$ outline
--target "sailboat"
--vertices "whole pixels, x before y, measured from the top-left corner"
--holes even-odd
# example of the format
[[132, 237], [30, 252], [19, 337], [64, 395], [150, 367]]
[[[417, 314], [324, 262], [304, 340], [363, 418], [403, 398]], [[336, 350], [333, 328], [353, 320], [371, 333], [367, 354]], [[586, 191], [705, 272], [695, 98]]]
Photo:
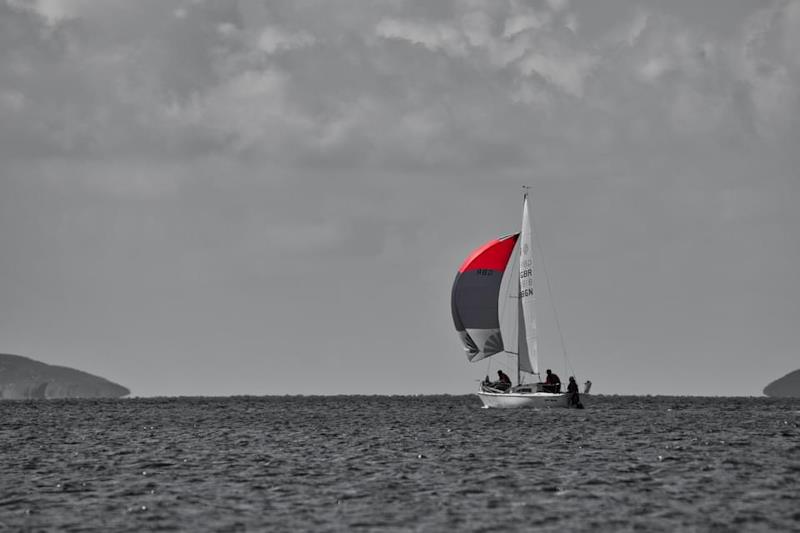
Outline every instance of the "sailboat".
[[[501, 353], [516, 355], [517, 366], [517, 384], [490, 382], [488, 378], [482, 382], [477, 394], [486, 408], [503, 408], [526, 407], [544, 408], [580, 406], [577, 395], [562, 391], [557, 387], [539, 381], [527, 382], [530, 376], [539, 376], [538, 344], [535, 311], [533, 237], [529, 208], [528, 191], [526, 186], [524, 193], [521, 231], [491, 240], [474, 250], [460, 266], [452, 288], [451, 305], [453, 321], [469, 361], [476, 362]], [[504, 276], [507, 272], [505, 287], [518, 289], [512, 299], [516, 300], [517, 352], [506, 350], [500, 326], [502, 319], [499, 304]], [[518, 261], [511, 261], [514, 251], [518, 251]]]

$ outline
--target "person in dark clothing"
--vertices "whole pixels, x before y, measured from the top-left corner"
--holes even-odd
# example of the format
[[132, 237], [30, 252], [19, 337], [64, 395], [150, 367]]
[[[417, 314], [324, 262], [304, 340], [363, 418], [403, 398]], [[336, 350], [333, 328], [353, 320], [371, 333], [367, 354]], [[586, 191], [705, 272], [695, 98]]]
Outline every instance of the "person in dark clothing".
[[569, 407], [576, 407], [581, 406], [579, 398], [578, 386], [576, 382], [574, 377], [571, 376], [569, 379], [569, 383], [567, 387], [567, 393], [569, 394], [568, 403]]
[[490, 392], [504, 392], [511, 388], [512, 383], [510, 377], [500, 370], [498, 370], [498, 380], [493, 382], [489, 382], [488, 374], [485, 379], [482, 383], [482, 389]]
[[579, 389], [574, 377], [571, 376], [569, 379], [569, 383], [567, 387], [567, 392], [572, 393], [578, 393]]
[[572, 407], [577, 406], [580, 401], [578, 395], [578, 385], [575, 381], [575, 377], [569, 376], [569, 383], [567, 386], [567, 394], [569, 394], [569, 406]]
[[507, 391], [511, 386], [511, 379], [505, 373], [498, 369], [498, 380], [488, 385], [493, 389], [501, 391]]
[[545, 370], [547, 375], [545, 381], [545, 392], [558, 393], [560, 392], [561, 385], [560, 378], [554, 373], [549, 369]]

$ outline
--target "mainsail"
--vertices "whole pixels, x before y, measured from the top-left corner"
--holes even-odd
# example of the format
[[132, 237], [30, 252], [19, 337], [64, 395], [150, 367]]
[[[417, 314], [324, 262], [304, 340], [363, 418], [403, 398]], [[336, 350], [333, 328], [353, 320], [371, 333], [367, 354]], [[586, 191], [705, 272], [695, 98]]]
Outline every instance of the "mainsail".
[[517, 241], [519, 234], [515, 234], [490, 241], [472, 252], [460, 267], [454, 282], [451, 295], [451, 308], [455, 327], [463, 343], [469, 361], [478, 361], [504, 350], [498, 314], [498, 299], [503, 275]]
[[532, 234], [528, 206], [528, 198], [526, 193], [523, 203], [523, 214], [520, 238], [519, 269], [519, 318], [518, 341], [519, 370], [538, 375], [538, 358], [537, 335], [535, 312], [534, 275], [533, 246]]

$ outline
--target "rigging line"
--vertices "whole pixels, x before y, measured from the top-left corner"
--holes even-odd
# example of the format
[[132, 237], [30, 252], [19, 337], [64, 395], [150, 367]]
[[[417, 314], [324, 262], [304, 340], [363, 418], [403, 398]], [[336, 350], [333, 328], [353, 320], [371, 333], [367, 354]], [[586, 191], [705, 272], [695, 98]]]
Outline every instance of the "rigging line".
[[544, 275], [550, 301], [553, 311], [556, 328], [558, 332], [561, 344], [562, 352], [565, 362], [572, 376], [576, 376], [574, 370], [570, 362], [567, 352], [563, 334], [561, 329], [555, 302], [552, 293], [550, 281], [542, 248], [538, 237], [538, 233], [535, 229], [533, 202], [532, 195], [529, 195], [531, 206], [530, 215], [534, 244], [541, 258], [542, 268]]

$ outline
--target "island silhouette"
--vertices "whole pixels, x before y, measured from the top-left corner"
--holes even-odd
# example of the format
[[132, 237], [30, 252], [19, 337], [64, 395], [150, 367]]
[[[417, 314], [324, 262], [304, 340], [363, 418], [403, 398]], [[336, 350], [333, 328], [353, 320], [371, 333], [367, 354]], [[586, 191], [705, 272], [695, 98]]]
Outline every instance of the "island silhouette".
[[118, 398], [130, 394], [129, 389], [104, 378], [71, 368], [46, 364], [27, 357], [9, 354], [0, 354], [0, 399], [45, 399], [68, 398]]
[[772, 382], [763, 389], [763, 393], [767, 396], [772, 397], [800, 397], [800, 368]]

